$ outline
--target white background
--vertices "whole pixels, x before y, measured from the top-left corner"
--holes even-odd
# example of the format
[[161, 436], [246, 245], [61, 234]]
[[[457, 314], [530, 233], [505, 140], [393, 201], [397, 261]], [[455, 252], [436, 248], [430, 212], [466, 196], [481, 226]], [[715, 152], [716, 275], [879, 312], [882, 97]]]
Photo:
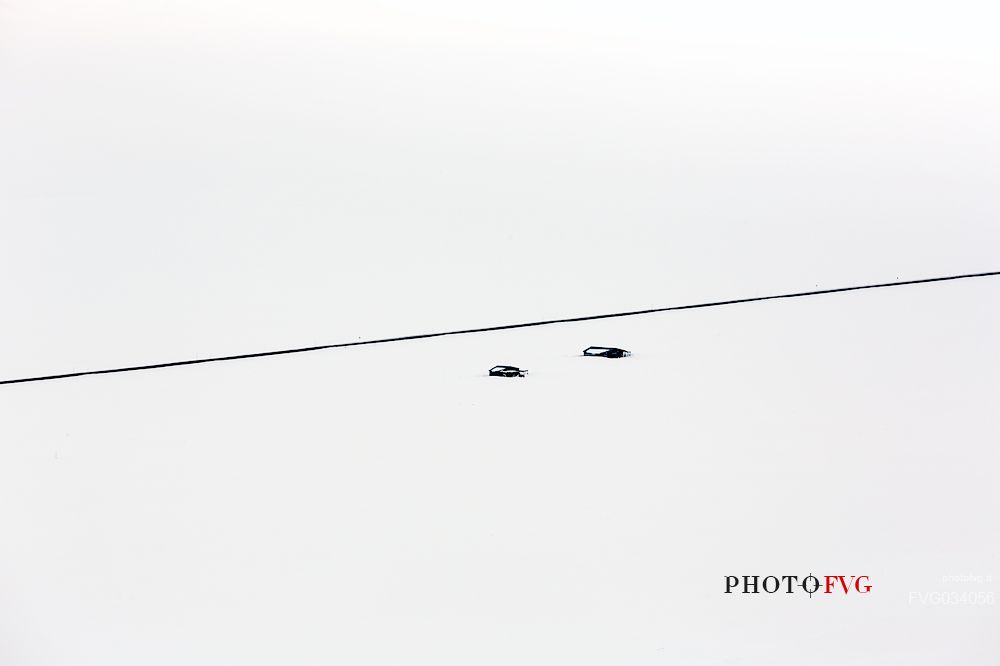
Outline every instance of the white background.
[[[5, 387], [0, 392], [0, 664], [263, 663], [679, 663], [988, 664], [1000, 662], [998, 607], [923, 605], [911, 593], [997, 591], [997, 584], [942, 584], [943, 575], [998, 575], [998, 282], [986, 279], [181, 369]], [[89, 2], [7, 0], [0, 5], [0, 377], [14, 377], [955, 273], [997, 270], [1000, 103], [998, 13], [991, 3], [529, 3]], [[870, 596], [722, 595], [724, 575], [870, 574]], [[576, 357], [587, 344], [621, 344], [637, 353], [621, 362]], [[482, 377], [495, 362], [530, 368], [523, 382]]]

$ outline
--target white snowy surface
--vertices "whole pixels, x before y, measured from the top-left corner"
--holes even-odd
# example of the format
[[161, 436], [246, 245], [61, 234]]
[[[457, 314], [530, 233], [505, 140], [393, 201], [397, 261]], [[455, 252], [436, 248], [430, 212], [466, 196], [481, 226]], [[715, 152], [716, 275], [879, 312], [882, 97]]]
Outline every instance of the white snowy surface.
[[642, 308], [724, 298], [996, 269], [1000, 232], [1000, 48], [997, 3], [957, 0], [948, 4], [876, 0], [840, 2], [835, 10], [782, 0], [692, 2], [525, 0], [503, 2], [251, 0], [6, 0], [0, 7], [0, 261], [4, 340], [0, 365], [6, 377], [319, 344], [347, 339]]
[[[0, 666], [183, 664], [840, 664], [998, 666], [1000, 612], [993, 606], [922, 604], [910, 594], [997, 592], [997, 584], [944, 583], [944, 576], [1000, 576], [998, 280], [986, 279], [46, 383], [0, 386]], [[781, 0], [681, 2], [382, 0], [4, 0], [0, 15], [0, 379], [997, 269], [1000, 243], [1000, 8], [992, 1], [849, 0], [832, 6]], [[871, 575], [869, 596], [723, 595], [725, 575]], [[588, 344], [625, 346], [636, 354], [620, 361], [578, 357]], [[523, 381], [486, 378], [497, 362], [529, 368]]]
[[[393, 664], [660, 664], [996, 664], [998, 606], [920, 605], [910, 592], [997, 591], [998, 584], [944, 584], [944, 575], [998, 575], [1000, 491], [997, 487], [1000, 378], [998, 284], [985, 280], [476, 335], [4, 389], [0, 499], [3, 651], [8, 664]], [[724, 595], [724, 575], [869, 574], [874, 589], [866, 596]], [[622, 345], [635, 355], [619, 361], [578, 356], [588, 344]], [[498, 361], [529, 368], [526, 379], [488, 378], [484, 372]]]

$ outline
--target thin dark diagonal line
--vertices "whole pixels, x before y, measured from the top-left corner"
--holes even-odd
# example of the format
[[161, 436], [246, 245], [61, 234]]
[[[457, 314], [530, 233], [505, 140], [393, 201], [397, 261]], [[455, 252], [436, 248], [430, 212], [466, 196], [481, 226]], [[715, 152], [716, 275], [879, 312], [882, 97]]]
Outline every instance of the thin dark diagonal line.
[[0, 384], [12, 384], [64, 379], [83, 376], [130, 372], [207, 363], [239, 360], [357, 346], [390, 343], [430, 338], [505, 330], [648, 314], [740, 304], [761, 301], [796, 298], [853, 291], [939, 282], [1000, 275], [1000, 271], [947, 276], [885, 283], [853, 286], [819, 290], [673, 306], [623, 312], [573, 317], [439, 332], [418, 334], [351, 342], [338, 343], [198, 359], [194, 359], [115, 368], [81, 371], [50, 375], [0, 380]]

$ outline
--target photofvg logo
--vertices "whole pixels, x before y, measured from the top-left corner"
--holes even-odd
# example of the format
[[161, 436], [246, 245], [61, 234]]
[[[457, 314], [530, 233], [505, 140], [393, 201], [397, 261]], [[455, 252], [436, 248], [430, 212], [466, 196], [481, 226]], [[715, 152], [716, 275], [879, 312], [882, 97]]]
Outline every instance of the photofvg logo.
[[818, 577], [810, 573], [804, 577], [785, 575], [781, 576], [769, 575], [765, 576], [753, 575], [736, 576], [730, 575], [725, 577], [725, 593], [756, 594], [765, 593], [769, 594], [780, 593], [791, 594], [801, 592], [807, 593], [811, 599], [814, 594], [868, 594], [873, 589], [868, 575], [829, 575]]

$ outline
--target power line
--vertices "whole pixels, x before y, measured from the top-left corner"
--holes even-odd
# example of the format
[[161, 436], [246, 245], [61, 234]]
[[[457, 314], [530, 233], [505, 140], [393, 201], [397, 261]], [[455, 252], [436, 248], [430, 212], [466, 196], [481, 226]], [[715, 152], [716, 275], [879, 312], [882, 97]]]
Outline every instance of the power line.
[[429, 338], [487, 332], [629, 316], [740, 304], [761, 301], [805, 297], [844, 292], [994, 276], [1000, 275], [1000, 271], [938, 277], [904, 281], [844, 287], [820, 290], [736, 299], [605, 314], [583, 316], [440, 332], [419, 334], [350, 342], [196, 359], [106, 369], [92, 370], [14, 379], [0, 380], [0, 385], [53, 380], [84, 376], [138, 371], [215, 362], [229, 361], [299, 353], [347, 347], [398, 342]]

